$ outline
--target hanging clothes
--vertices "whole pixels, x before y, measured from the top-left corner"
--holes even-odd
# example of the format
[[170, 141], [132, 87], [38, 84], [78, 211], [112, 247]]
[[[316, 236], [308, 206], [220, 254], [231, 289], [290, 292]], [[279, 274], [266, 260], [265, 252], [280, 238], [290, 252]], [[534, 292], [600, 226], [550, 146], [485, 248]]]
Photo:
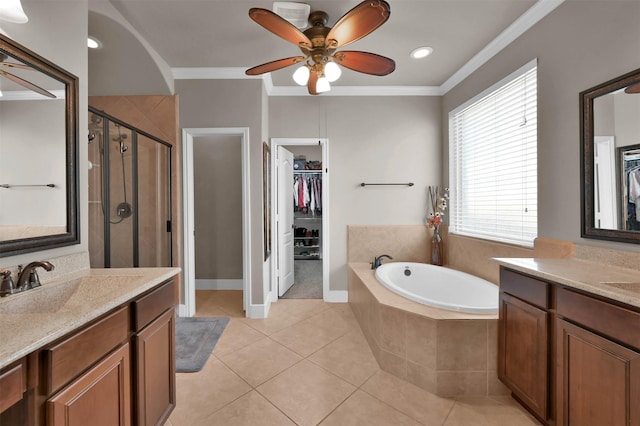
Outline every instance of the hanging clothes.
[[294, 176], [294, 211], [303, 213], [304, 214], [316, 215], [321, 213], [322, 200], [321, 189], [321, 175], [309, 173], [309, 174], [304, 173]]

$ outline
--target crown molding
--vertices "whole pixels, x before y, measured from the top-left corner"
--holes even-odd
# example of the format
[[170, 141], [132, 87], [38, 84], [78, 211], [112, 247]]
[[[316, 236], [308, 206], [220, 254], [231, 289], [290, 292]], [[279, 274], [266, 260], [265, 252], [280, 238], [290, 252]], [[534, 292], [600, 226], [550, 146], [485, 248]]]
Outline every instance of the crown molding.
[[[435, 86], [333, 86], [329, 92], [322, 93], [321, 96], [442, 96], [440, 88]], [[306, 87], [296, 86], [276, 86], [269, 92], [269, 96], [308, 96], [308, 92]]]
[[465, 79], [538, 22], [563, 3], [566, 0], [539, 0], [487, 45], [440, 86], [443, 95]]
[[[175, 79], [179, 80], [184, 79], [221, 79], [225, 80], [242, 79], [262, 79], [265, 85], [266, 92], [270, 96], [308, 96], [307, 88], [299, 86], [274, 86], [271, 77], [269, 73], [258, 76], [247, 76], [245, 73], [246, 68], [240, 67], [225, 67], [191, 68], [172, 68], [172, 73]], [[328, 92], [323, 94], [323, 96], [442, 96], [441, 88], [435, 86], [335, 86]]]
[[[335, 86], [328, 92], [321, 96], [442, 96], [461, 82], [555, 9], [566, 0], [539, 0], [450, 77], [440, 86]], [[274, 86], [271, 77], [270, 73], [259, 76], [247, 76], [243, 67], [216, 67], [212, 68], [171, 68], [174, 79], [262, 79], [268, 96], [308, 96], [306, 88], [298, 86]]]

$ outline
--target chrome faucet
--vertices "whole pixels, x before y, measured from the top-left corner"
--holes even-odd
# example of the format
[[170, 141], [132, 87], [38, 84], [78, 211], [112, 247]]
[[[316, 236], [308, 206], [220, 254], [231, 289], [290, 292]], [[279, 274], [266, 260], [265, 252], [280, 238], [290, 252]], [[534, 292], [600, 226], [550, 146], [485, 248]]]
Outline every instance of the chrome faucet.
[[19, 266], [18, 276], [16, 284], [16, 291], [23, 291], [34, 288], [41, 286], [39, 279], [36, 269], [38, 267], [43, 267], [46, 271], [50, 271], [54, 269], [54, 265], [47, 261], [36, 261], [30, 263], [23, 268]]
[[372, 267], [370, 268], [376, 270], [382, 263], [382, 258], [386, 257], [387, 258], [391, 260], [393, 259], [390, 255], [384, 254], [377, 257], [375, 257], [374, 262], [371, 263]]

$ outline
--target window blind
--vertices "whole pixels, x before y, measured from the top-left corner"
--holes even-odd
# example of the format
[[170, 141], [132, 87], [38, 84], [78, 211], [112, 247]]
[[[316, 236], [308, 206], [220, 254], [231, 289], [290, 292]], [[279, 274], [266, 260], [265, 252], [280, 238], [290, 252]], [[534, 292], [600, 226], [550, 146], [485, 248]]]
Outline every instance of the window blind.
[[449, 114], [450, 132], [450, 232], [458, 234], [532, 247], [537, 232], [537, 68], [534, 60], [495, 85]]

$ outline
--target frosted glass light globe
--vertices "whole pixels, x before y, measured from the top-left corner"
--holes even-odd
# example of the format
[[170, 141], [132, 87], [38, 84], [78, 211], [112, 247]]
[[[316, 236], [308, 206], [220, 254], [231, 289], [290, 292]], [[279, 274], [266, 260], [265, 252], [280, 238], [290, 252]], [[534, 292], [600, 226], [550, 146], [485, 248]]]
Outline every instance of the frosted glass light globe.
[[334, 62], [329, 62], [325, 65], [324, 70], [324, 74], [327, 79], [329, 82], [333, 82], [337, 81], [340, 77], [342, 72], [339, 66]]
[[302, 86], [306, 85], [309, 79], [310, 73], [310, 69], [306, 66], [301, 66], [294, 72], [293, 77], [294, 81], [299, 85]]
[[316, 91], [317, 93], [321, 93], [330, 91], [331, 87], [330, 88], [329, 80], [325, 77], [320, 77], [317, 82], [316, 87]]

